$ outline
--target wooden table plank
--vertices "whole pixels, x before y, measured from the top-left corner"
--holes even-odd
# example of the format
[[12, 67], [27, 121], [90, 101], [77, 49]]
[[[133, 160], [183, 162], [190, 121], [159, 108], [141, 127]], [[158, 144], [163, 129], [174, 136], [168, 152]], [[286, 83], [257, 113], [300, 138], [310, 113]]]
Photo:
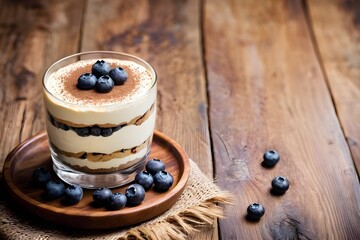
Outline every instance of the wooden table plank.
[[[154, 66], [158, 75], [158, 90], [159, 88], [157, 123], [156, 128], [178, 141], [186, 150], [190, 157], [194, 159], [208, 176], [212, 176], [212, 168], [207, 113], [206, 85], [202, 60], [202, 49], [200, 35], [200, 24], [199, 20], [200, 6], [200, 1], [170, 1], [164, 0], [152, 5], [150, 1], [107, 1], [107, 5], [100, 0], [89, 2], [85, 16], [81, 51], [94, 50], [111, 50], [133, 54], [144, 59]], [[99, 11], [107, 14], [97, 14]]]
[[335, 0], [331, 1], [319, 0], [314, 1], [308, 1], [309, 14], [323, 65], [333, 97], [337, 112], [355, 163], [359, 173], [360, 169], [360, 48], [359, 44], [360, 34], [360, 3], [357, 1], [347, 1]]
[[[360, 239], [359, 184], [350, 153], [337, 118], [326, 83], [316, 56], [304, 15], [304, 10], [300, 1], [264, 1], [260, 4], [250, 0], [225, 1], [207, 0], [204, 9], [205, 48], [209, 86], [211, 132], [213, 141], [216, 176], [220, 185], [236, 195], [235, 206], [227, 208], [228, 218], [220, 221], [220, 233], [222, 239], [253, 239], [257, 238], [270, 239], [308, 238], [313, 239]], [[283, 175], [289, 178], [290, 188], [283, 197], [270, 195], [271, 181], [276, 175]], [[266, 214], [259, 222], [253, 223], [245, 220], [246, 208], [251, 202], [261, 202], [266, 208]], [[281, 161], [272, 169], [266, 169], [261, 166], [262, 156], [267, 149], [277, 150], [281, 155]]]
[[[202, 171], [211, 178], [213, 174], [207, 112], [206, 84], [202, 59], [200, 14], [200, 1], [172, 1], [164, 0], [154, 3], [150, 1], [119, 1], [115, 0], [109, 1], [96, 0], [89, 1], [85, 13], [83, 33], [81, 44], [81, 51], [94, 50], [111, 50], [133, 54], [146, 60], [156, 68], [158, 76], [158, 95], [156, 128], [176, 140], [186, 151], [191, 158], [198, 164]], [[217, 239], [217, 229], [205, 228], [203, 232], [195, 234], [192, 238], [199, 239]]]
[[[251, 0], [223, 1], [157, 1], [157, 5], [150, 1], [86, 1], [47, 1], [43, 0], [25, 1], [0, 0], [0, 84], [0, 146], [1, 166], [8, 152], [21, 141], [43, 129], [43, 118], [40, 80], [45, 69], [55, 60], [78, 51], [103, 49], [128, 52], [147, 59], [157, 70], [159, 75], [159, 95], [157, 128], [178, 141], [206, 174], [211, 177], [213, 173], [211, 158], [204, 63], [206, 63], [209, 85], [211, 128], [214, 150], [216, 174], [219, 184], [236, 194], [236, 206], [227, 208], [228, 218], [220, 221], [221, 239], [285, 238], [289, 237], [351, 239], [360, 238], [358, 227], [359, 217], [359, 184], [348, 147], [337, 118], [338, 114], [355, 162], [359, 166], [359, 98], [358, 24], [359, 6], [356, 1], [333, 1], [329, 4], [324, 1], [307, 1], [312, 25], [320, 54], [320, 64], [305, 19], [301, 1], [267, 1], [260, 5]], [[283, 196], [272, 196], [269, 192], [271, 178], [280, 174], [287, 176], [291, 182], [290, 190]], [[266, 214], [259, 223], [248, 223], [244, 217], [247, 205], [258, 200], [266, 206]], [[274, 169], [264, 169], [260, 164], [263, 151], [273, 148], [280, 152], [282, 160]], [[198, 239], [217, 239], [217, 229], [208, 228], [190, 238]], [[201, 3], [205, 4], [204, 32], [206, 61], [203, 63], [201, 27]], [[327, 78], [332, 96], [327, 87]]]
[[35, 1], [14, 1], [0, 0], [0, 45], [0, 73], [1, 77], [0, 100], [0, 159], [1, 173], [3, 162], [7, 154], [20, 142], [44, 129], [44, 123], [41, 79], [46, 68], [56, 60], [69, 54], [77, 51], [79, 41], [83, 1], [57, 1], [51, 2], [39, 0]]

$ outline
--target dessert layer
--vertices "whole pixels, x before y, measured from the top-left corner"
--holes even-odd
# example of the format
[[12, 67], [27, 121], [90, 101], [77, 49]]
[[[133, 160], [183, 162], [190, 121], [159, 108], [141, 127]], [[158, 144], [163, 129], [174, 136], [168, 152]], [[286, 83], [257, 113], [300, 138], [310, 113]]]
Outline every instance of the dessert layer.
[[97, 107], [91, 106], [69, 105], [56, 99], [47, 93], [44, 93], [44, 101], [47, 111], [56, 119], [74, 124], [74, 126], [87, 126], [96, 124], [106, 126], [117, 125], [124, 122], [131, 122], [135, 118], [142, 115], [152, 107], [155, 111], [156, 91], [158, 90], [154, 86], [146, 95], [141, 97], [137, 101], [126, 104], [116, 104], [108, 106], [103, 106]]
[[79, 128], [89, 128], [93, 127], [106, 128], [112, 128], [112, 131], [116, 131], [122, 128], [123, 127], [130, 125], [140, 125], [149, 118], [149, 116], [153, 113], [154, 109], [154, 104], [153, 104], [148, 111], [147, 111], [143, 114], [134, 118], [128, 122], [124, 122], [117, 124], [113, 124], [109, 123], [105, 124], [94, 124], [88, 125], [75, 123], [52, 116], [48, 111], [48, 116], [50, 121], [55, 127], [60, 128], [64, 130], [71, 130], [71, 129], [76, 131]]
[[67, 103], [85, 106], [101, 106], [110, 105], [116, 103], [126, 103], [145, 95], [154, 84], [155, 78], [146, 68], [132, 61], [120, 60], [116, 59], [102, 58], [111, 65], [111, 68], [120, 67], [124, 69], [128, 74], [128, 79], [123, 85], [116, 87], [110, 92], [105, 94], [96, 92], [95, 90], [79, 90], [76, 86], [79, 76], [85, 73], [91, 73], [92, 65], [99, 59], [83, 60], [70, 64], [45, 77], [45, 87], [55, 97]]
[[82, 159], [71, 157], [65, 156], [67, 155], [58, 154], [58, 156], [62, 161], [64, 163], [74, 169], [84, 172], [102, 173], [107, 172], [111, 172], [126, 169], [132, 166], [137, 163], [145, 157], [146, 157], [148, 149], [146, 147], [140, 151], [132, 155], [127, 156], [122, 158], [113, 158], [112, 160], [105, 162], [94, 162], [87, 159]]
[[98, 136], [81, 137], [73, 131], [64, 131], [61, 129], [56, 127], [48, 120], [46, 121], [47, 129], [50, 141], [58, 148], [64, 151], [73, 153], [86, 152], [95, 152], [107, 154], [110, 154], [121, 149], [129, 149], [142, 144], [145, 140], [151, 138], [155, 124], [155, 119], [156, 113], [154, 110], [149, 117], [140, 125], [132, 125], [126, 126], [115, 132], [110, 136], [106, 137]]
[[136, 146], [130, 149], [122, 149], [109, 154], [105, 154], [92, 152], [81, 152], [75, 153], [64, 151], [60, 149], [53, 144], [51, 144], [52, 148], [59, 154], [64, 155], [68, 157], [84, 160], [86, 159], [87, 161], [94, 162], [105, 162], [110, 161], [116, 158], [117, 159], [124, 158], [135, 154], [142, 151], [142, 150], [148, 146], [150, 142], [150, 138], [138, 146]]

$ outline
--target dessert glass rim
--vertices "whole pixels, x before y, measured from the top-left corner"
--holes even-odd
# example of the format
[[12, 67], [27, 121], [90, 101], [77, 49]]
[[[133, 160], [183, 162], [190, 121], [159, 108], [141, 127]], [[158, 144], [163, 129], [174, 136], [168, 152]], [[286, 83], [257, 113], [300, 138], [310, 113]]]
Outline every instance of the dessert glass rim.
[[[121, 52], [111, 51], [102, 51], [90, 51], [80, 52], [66, 56], [66, 57], [61, 58], [53, 63], [48, 67], [43, 75], [42, 80], [42, 84], [43, 88], [46, 92], [48, 94], [57, 101], [58, 101], [65, 105], [70, 106], [76, 107], [78, 109], [90, 109], [88, 108], [105, 109], [110, 108], [116, 106], [122, 106], [129, 105], [133, 103], [138, 101], [144, 97], [156, 86], [157, 80], [157, 74], [153, 66], [149, 63], [143, 59], [134, 55]], [[138, 98], [134, 99], [124, 102], [117, 102], [109, 104], [96, 106], [92, 105], [91, 106], [67, 102], [51, 93], [46, 86], [45, 81], [46, 77], [50, 75], [49, 73], [52, 69], [54, 67], [60, 63], [75, 57], [79, 57], [83, 55], [95, 55], [98, 54], [108, 54], [121, 56], [129, 58], [128, 60], [132, 59], [140, 62], [146, 66], [147, 70], [149, 70], [151, 75], [154, 79], [154, 80], [150, 88], [142, 95]], [[122, 60], [124, 59], [119, 59]]]

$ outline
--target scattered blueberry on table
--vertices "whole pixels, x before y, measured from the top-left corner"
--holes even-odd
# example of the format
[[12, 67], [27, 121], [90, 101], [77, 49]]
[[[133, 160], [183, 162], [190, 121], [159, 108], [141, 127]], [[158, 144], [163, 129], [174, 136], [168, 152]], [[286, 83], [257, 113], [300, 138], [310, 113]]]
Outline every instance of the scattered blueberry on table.
[[272, 167], [276, 165], [279, 161], [280, 159], [280, 155], [274, 150], [268, 150], [270, 151], [266, 151], [263, 156], [263, 165], [266, 167]]
[[289, 183], [286, 177], [280, 176], [278, 176], [274, 178], [271, 183], [272, 187], [272, 193], [279, 195], [281, 195], [285, 193], [289, 188]]
[[254, 204], [249, 205], [247, 209], [247, 217], [251, 220], [259, 220], [265, 213], [265, 209], [261, 204], [257, 203], [252, 203]]
[[[271, 185], [272, 186], [271, 190], [271, 194], [276, 195], [283, 195], [289, 188], [289, 182], [286, 177], [281, 176], [277, 176], [272, 180]], [[267, 150], [263, 155], [263, 160], [262, 165], [267, 168], [269, 168], [273, 167], [278, 163], [280, 159], [280, 155], [277, 151], [273, 150]], [[257, 220], [261, 218], [264, 214], [265, 213], [265, 209], [262, 205], [257, 203], [252, 203], [254, 204], [249, 205], [247, 209], [247, 218], [250, 220]]]

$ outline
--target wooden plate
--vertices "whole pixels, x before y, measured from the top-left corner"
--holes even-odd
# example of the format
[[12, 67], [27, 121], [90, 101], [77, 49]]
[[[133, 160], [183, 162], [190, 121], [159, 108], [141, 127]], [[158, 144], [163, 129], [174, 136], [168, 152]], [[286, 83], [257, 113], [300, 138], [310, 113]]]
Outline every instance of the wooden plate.
[[[152, 190], [147, 191], [144, 200], [140, 205], [133, 207], [126, 207], [122, 209], [114, 211], [108, 210], [106, 208], [94, 206], [92, 196], [93, 190], [84, 190], [84, 197], [78, 204], [69, 206], [63, 204], [60, 199], [51, 201], [46, 200], [42, 197], [43, 191], [41, 188], [34, 186], [31, 180], [33, 170], [40, 166], [44, 166], [52, 170], [47, 136], [45, 132], [39, 134], [25, 141], [13, 150], [6, 159], [3, 170], [4, 177], [7, 188], [12, 198], [31, 212], [49, 221], [64, 225], [83, 228], [100, 229], [129, 226], [135, 224], [151, 219], [168, 210], [177, 200], [184, 189], [189, 176], [190, 169], [188, 156], [184, 150], [173, 140], [162, 133], [155, 131], [151, 148], [151, 152], [149, 158], [158, 158], [165, 162], [166, 168], [174, 177], [174, 184], [166, 193], [159, 193]], [[124, 193], [127, 186], [112, 189], [113, 192], [119, 192]]]

